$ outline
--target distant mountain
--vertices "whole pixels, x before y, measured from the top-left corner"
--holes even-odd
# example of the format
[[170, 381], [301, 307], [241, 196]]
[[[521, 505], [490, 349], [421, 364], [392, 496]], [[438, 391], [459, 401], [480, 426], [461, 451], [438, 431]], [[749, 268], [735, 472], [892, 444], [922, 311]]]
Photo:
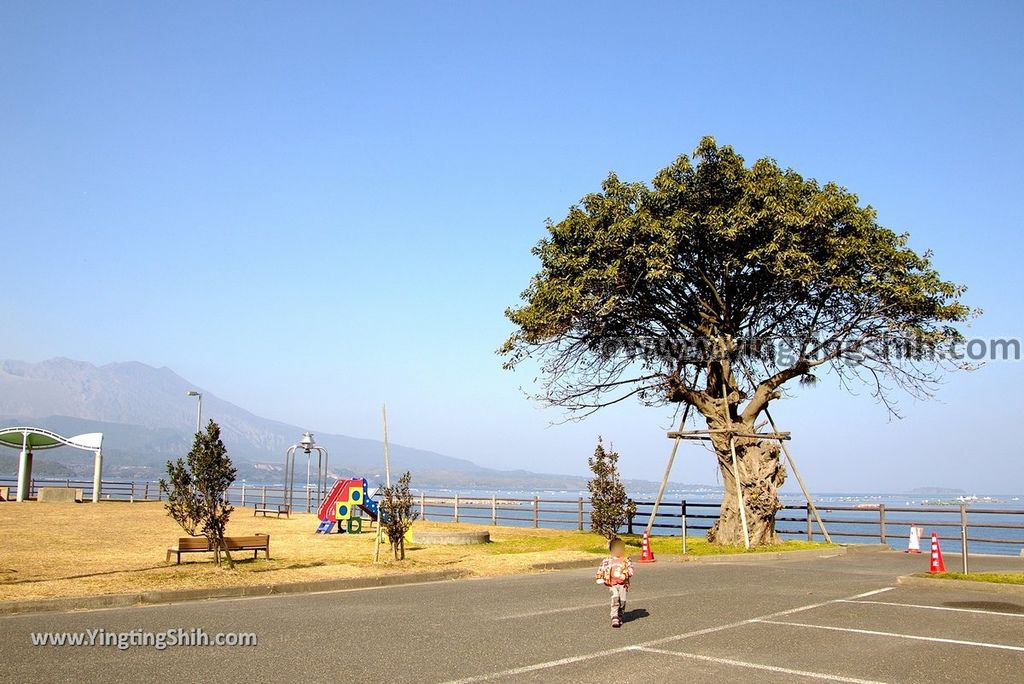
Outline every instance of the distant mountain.
[[[40, 362], [0, 361], [0, 425], [29, 425], [47, 428], [68, 436], [95, 431], [104, 432], [105, 478], [160, 478], [166, 460], [184, 455], [191, 444], [196, 404], [185, 399], [185, 391], [195, 389], [203, 392], [203, 416], [216, 418], [222, 429], [223, 439], [239, 471], [239, 478], [268, 483], [281, 482], [285, 451], [308, 429], [263, 418], [220, 398], [166, 368], [156, 368], [137, 362], [115, 363], [99, 366], [62, 357]], [[425, 487], [575, 490], [585, 488], [586, 478], [568, 475], [552, 475], [484, 468], [470, 461], [393, 443], [390, 450], [393, 471], [412, 470], [416, 485]], [[317, 432], [314, 438], [330, 452], [330, 471], [335, 475], [362, 475], [372, 480], [383, 477], [383, 444], [378, 441]], [[40, 452], [37, 456], [37, 474], [91, 474], [91, 455], [64, 448], [59, 455]], [[16, 451], [0, 452], [0, 475], [16, 471]]]

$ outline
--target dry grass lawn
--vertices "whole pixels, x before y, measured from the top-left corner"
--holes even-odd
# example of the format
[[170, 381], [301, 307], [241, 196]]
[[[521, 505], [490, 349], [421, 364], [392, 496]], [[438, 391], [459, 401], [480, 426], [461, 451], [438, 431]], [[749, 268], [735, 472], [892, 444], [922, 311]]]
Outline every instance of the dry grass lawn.
[[[250, 510], [238, 509], [232, 517], [228, 534], [245, 535], [261, 532], [271, 535], [271, 560], [252, 560], [251, 554], [242, 554], [233, 572], [213, 567], [211, 554], [184, 554], [181, 566], [165, 562], [165, 551], [184, 533], [166, 514], [162, 503], [105, 502], [98, 504], [0, 503], [0, 600], [93, 595], [171, 589], [264, 584], [390, 574], [454, 568], [478, 576], [505, 574], [528, 570], [535, 564], [591, 557], [587, 549], [601, 550], [601, 539], [593, 534], [502, 527], [490, 528], [492, 545], [419, 547], [407, 544], [406, 561], [372, 564], [374, 533], [315, 535], [316, 516], [302, 513], [289, 518], [253, 517]], [[453, 526], [419, 521], [413, 528], [439, 529]], [[381, 558], [390, 559], [390, 549], [383, 544]]]
[[[252, 517], [250, 508], [235, 510], [228, 535], [247, 535], [259, 532], [271, 535], [271, 560], [252, 560], [251, 554], [242, 554], [234, 572], [212, 566], [212, 554], [187, 554], [180, 565], [165, 561], [165, 551], [184, 533], [166, 514], [162, 503], [104, 502], [100, 504], [0, 503], [0, 600], [12, 600], [110, 594], [158, 590], [266, 584], [454, 569], [476, 577], [533, 571], [536, 565], [590, 558], [596, 563], [606, 549], [604, 539], [592, 533], [489, 526], [491, 545], [422, 547], [408, 544], [406, 561], [372, 564], [374, 533], [315, 535], [316, 516], [302, 513], [289, 518]], [[678, 553], [679, 537], [653, 539], [655, 554]], [[691, 555], [738, 551], [709, 547], [701, 538], [688, 541]], [[453, 528], [451, 524], [418, 521], [413, 530]], [[809, 543], [791, 542], [767, 550], [809, 548]], [[386, 543], [382, 548], [382, 559], [391, 558]], [[639, 540], [632, 536], [628, 542], [638, 550]], [[459, 529], [478, 527], [462, 524]]]

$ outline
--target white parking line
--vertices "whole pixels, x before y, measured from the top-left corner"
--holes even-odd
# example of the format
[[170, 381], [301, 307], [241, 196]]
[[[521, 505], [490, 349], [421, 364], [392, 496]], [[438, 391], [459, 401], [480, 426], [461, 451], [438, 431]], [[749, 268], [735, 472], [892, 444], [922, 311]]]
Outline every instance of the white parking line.
[[995, 611], [938, 606], [878, 601], [848, 600], [841, 600], [840, 603], [893, 606], [920, 609], [925, 609], [956, 612], [971, 613], [987, 615], [1003, 616], [1020, 618], [1024, 618], [1024, 613], [1015, 613]]
[[585, 661], [629, 651], [634, 647], [627, 646], [588, 654], [560, 659], [512, 669], [445, 682], [444, 684], [468, 684], [508, 677]]
[[[845, 599], [833, 599], [773, 613], [763, 616], [693, 631], [627, 646], [519, 667], [445, 682], [445, 684], [468, 684], [493, 680], [586, 661], [611, 655], [654, 646], [731, 629], [742, 626], [838, 603]], [[849, 600], [863, 598], [892, 590], [895, 587], [887, 587], [845, 598]]]
[[[539, 617], [547, 615], [609, 607], [609, 599], [599, 603], [583, 604], [568, 607], [558, 608], [506, 615], [501, 615], [493, 617], [494, 620], [504, 620]], [[630, 595], [627, 599], [627, 603], [632, 603], [635, 601], [647, 601], [690, 596], [694, 596], [694, 591], [686, 592], [655, 595], [639, 595], [634, 598]]]
[[883, 684], [881, 682], [808, 671], [799, 670], [769, 665], [689, 653], [679, 652], [661, 649], [637, 647], [632, 650], [655, 653], [731, 666], [753, 669], [832, 682], [839, 682], [853, 684]]
[[769, 624], [850, 633], [899, 638], [922, 641], [980, 647], [1021, 652], [1024, 652], [1024, 646], [1019, 646], [942, 638], [869, 630], [822, 625], [771, 620], [767, 619], [759, 619], [752, 622]]

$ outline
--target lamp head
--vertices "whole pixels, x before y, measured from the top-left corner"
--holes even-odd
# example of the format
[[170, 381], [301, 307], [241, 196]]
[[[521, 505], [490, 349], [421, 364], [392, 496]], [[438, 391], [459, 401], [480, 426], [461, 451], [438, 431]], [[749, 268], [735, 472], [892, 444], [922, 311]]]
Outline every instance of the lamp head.
[[309, 454], [315, 445], [315, 440], [314, 442], [313, 435], [309, 432], [305, 432], [302, 437], [300, 441], [300, 445], [307, 454]]

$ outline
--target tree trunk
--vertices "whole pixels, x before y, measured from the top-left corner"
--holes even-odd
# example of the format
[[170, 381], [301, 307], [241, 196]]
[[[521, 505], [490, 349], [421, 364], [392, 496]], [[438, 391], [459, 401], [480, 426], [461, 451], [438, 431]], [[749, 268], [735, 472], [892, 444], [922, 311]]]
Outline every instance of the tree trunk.
[[[775, 530], [775, 516], [782, 506], [777, 493], [786, 476], [785, 469], [779, 457], [780, 449], [777, 443], [747, 439], [736, 437], [736, 452], [740, 482], [751, 547], [778, 543], [779, 538]], [[719, 518], [708, 532], [707, 538], [710, 543], [726, 545], [744, 545], [744, 537], [728, 436], [716, 436], [713, 441], [719, 464], [724, 492]], [[736, 428], [745, 432], [751, 430], [739, 424]]]
[[224, 551], [225, 557], [227, 561], [229, 571], [234, 569], [234, 561], [225, 543], [224, 547]]

